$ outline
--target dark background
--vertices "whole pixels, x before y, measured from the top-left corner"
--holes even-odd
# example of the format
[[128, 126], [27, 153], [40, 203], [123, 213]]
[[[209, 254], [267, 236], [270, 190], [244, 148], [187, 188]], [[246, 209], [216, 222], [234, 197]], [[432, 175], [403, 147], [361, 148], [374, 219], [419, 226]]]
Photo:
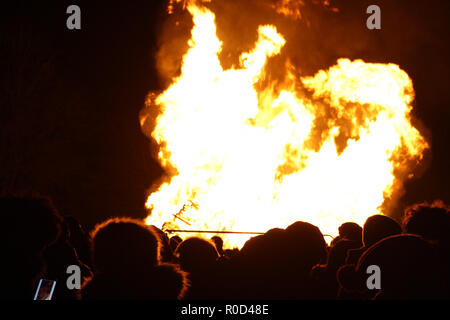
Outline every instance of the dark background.
[[[158, 46], [158, 35], [165, 16], [165, 1], [61, 1], [55, 2], [43, 0], [38, 2], [16, 1], [12, 4], [2, 5], [0, 25], [0, 68], [1, 72], [0, 103], [0, 173], [1, 192], [33, 191], [51, 196], [62, 213], [73, 215], [88, 227], [110, 216], [124, 215], [140, 218], [146, 217], [144, 206], [148, 190], [156, 179], [161, 176], [162, 170], [152, 156], [155, 147], [141, 131], [138, 116], [149, 91], [163, 89], [163, 82], [156, 71], [155, 56]], [[416, 93], [413, 115], [432, 147], [421, 176], [407, 183], [400, 207], [420, 201], [440, 199], [450, 203], [448, 147], [450, 94], [449, 58], [450, 0], [418, 1], [340, 1], [330, 1], [340, 9], [340, 13], [327, 12], [316, 6], [305, 7], [305, 18], [310, 21], [307, 38], [309, 55], [305, 53], [303, 58], [305, 74], [312, 74], [319, 69], [329, 67], [340, 57], [361, 58], [369, 62], [392, 62], [398, 64], [412, 77]], [[379, 4], [382, 12], [382, 30], [372, 31], [366, 29], [366, 7], [371, 4]], [[66, 25], [66, 7], [75, 3], [81, 7], [81, 30], [67, 30]]]

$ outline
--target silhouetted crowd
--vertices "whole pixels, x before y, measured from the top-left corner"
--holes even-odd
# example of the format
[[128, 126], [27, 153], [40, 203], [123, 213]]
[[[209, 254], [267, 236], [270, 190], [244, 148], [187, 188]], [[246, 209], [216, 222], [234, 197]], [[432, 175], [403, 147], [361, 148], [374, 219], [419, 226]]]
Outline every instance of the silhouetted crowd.
[[[222, 239], [217, 236], [209, 238], [171, 236], [154, 226], [147, 226], [142, 221], [129, 218], [111, 218], [99, 224], [89, 233], [85, 232], [77, 220], [72, 217], [60, 215], [50, 199], [43, 197], [2, 197], [0, 201], [0, 211], [2, 216], [1, 249], [2, 298], [32, 300], [40, 279], [57, 280], [53, 300], [135, 300], [174, 300], [269, 299], [280, 300], [315, 299], [339, 300], [420, 299], [448, 299], [450, 295], [450, 209], [441, 202], [416, 204], [407, 208], [400, 223], [384, 215], [374, 215], [368, 218], [362, 227], [352, 222], [343, 223], [339, 228], [339, 235], [328, 245], [318, 227], [306, 222], [298, 221], [284, 229], [275, 228], [248, 240], [241, 249], [224, 249]], [[71, 265], [79, 266], [81, 271], [81, 289], [72, 289], [67, 286], [68, 273], [67, 268]], [[371, 265], [379, 269], [378, 287], [369, 286], [373, 276]]]

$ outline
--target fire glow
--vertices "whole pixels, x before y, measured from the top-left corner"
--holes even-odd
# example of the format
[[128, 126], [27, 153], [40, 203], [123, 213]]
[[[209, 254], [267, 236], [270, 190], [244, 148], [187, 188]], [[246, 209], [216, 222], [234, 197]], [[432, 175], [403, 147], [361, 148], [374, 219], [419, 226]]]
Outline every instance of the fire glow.
[[[351, 220], [362, 225], [368, 216], [378, 213], [385, 213], [386, 202], [400, 189], [404, 180], [422, 158], [423, 151], [429, 147], [418, 130], [412, 126], [410, 119], [411, 104], [414, 98], [412, 82], [408, 75], [396, 65], [367, 63], [360, 60], [339, 59], [336, 65], [308, 77], [297, 77], [288, 69], [293, 67], [286, 64], [286, 78], [283, 83], [270, 83], [266, 66], [269, 59], [280, 54], [286, 41], [274, 25], [261, 25], [258, 29], [258, 38], [252, 50], [241, 54], [239, 66], [224, 70], [219, 59], [222, 43], [217, 37], [214, 13], [203, 7], [190, 4], [187, 8], [194, 19], [189, 48], [183, 57], [181, 73], [163, 93], [149, 96], [141, 120], [142, 128], [150, 112], [161, 111], [151, 132], [146, 132], [159, 146], [158, 159], [167, 172], [174, 172], [168, 182], [163, 183], [148, 198], [146, 205], [150, 212], [145, 222], [163, 228], [178, 229], [263, 232], [276, 227], [284, 228], [296, 221], [306, 221], [318, 226], [324, 234], [336, 235], [340, 224]], [[251, 236], [221, 235], [227, 247], [240, 246]]]

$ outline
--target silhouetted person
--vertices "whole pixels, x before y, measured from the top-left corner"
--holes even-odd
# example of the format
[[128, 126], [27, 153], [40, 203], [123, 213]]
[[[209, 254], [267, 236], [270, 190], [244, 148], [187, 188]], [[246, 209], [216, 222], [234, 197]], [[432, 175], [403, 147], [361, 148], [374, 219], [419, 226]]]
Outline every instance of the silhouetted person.
[[44, 276], [46, 269], [45, 261], [42, 256], [42, 252], [50, 245], [56, 241], [61, 232], [61, 223], [62, 219], [50, 199], [38, 196], [22, 197], [13, 197], [0, 197], [0, 211], [2, 219], [2, 229], [0, 232], [0, 251], [2, 255], [2, 262], [0, 265], [0, 273], [2, 276], [2, 282], [1, 297], [8, 299], [24, 299], [29, 300], [33, 299], [35, 291], [37, 287], [38, 280]]
[[47, 268], [46, 267], [45, 278], [48, 279], [55, 280], [56, 284], [53, 295], [53, 300], [71, 299], [72, 300], [81, 298], [81, 294], [79, 289], [69, 289], [66, 284], [67, 279], [69, 275], [67, 272], [67, 268], [72, 265], [75, 265], [79, 267], [81, 272], [81, 279], [92, 276], [90, 268], [80, 260], [77, 252], [70, 242], [70, 230], [65, 218], [64, 217], [61, 226], [62, 232], [56, 241], [44, 250], [43, 255]]
[[161, 262], [160, 250], [161, 244], [159, 239], [152, 229], [140, 221], [124, 218], [112, 218], [95, 227], [92, 233], [93, 248], [94, 274], [93, 279], [84, 284], [82, 293], [83, 299], [178, 299], [183, 298], [187, 288], [187, 275], [175, 265]]
[[211, 239], [215, 245], [216, 248], [220, 256], [222, 256], [224, 255], [223, 246], [223, 241], [221, 237], [217, 236], [213, 236]]
[[360, 242], [344, 239], [343, 239], [336, 242], [330, 249], [328, 253], [327, 264], [315, 265], [311, 271], [311, 275], [320, 293], [319, 295], [321, 299], [336, 299], [338, 292], [339, 286], [336, 275], [337, 271], [345, 262], [348, 250], [355, 249], [360, 247]]
[[436, 202], [432, 204], [422, 203], [413, 205], [405, 209], [405, 212], [402, 220], [402, 224], [405, 232], [417, 234], [428, 240], [443, 243], [449, 242], [450, 236], [450, 208], [442, 203]]
[[280, 250], [284, 245], [286, 241], [284, 238], [285, 230], [276, 228], [270, 230], [263, 235], [254, 236], [246, 242], [238, 254], [234, 258], [228, 274], [229, 280], [227, 282], [229, 294], [239, 299], [265, 299], [276, 298], [279, 292], [283, 292], [282, 284], [280, 284], [282, 280], [280, 272], [277, 271], [283, 266], [278, 263]]
[[339, 230], [339, 234], [342, 239], [359, 242], [362, 246], [362, 233], [363, 229], [357, 224], [353, 222], [346, 222], [341, 225], [338, 230]]
[[[442, 270], [438, 266], [437, 252], [431, 244], [419, 236], [407, 234], [396, 235], [385, 238], [372, 246], [361, 256], [356, 266], [350, 265], [343, 266], [338, 272], [338, 276], [339, 282], [345, 291], [352, 291], [364, 296], [376, 299], [431, 299], [442, 298], [443, 287], [441, 282]], [[368, 267], [373, 265], [378, 266], [380, 271], [380, 289], [368, 287], [368, 282], [374, 284], [375, 280], [368, 278], [374, 274], [374, 270], [367, 274]]]
[[[450, 290], [450, 207], [439, 201], [437, 201], [431, 204], [423, 203], [415, 204], [405, 209], [405, 212], [402, 221], [404, 232], [419, 235], [437, 245], [441, 263], [447, 271], [445, 283]], [[450, 297], [450, 291], [446, 294]]]
[[348, 264], [356, 264], [361, 255], [372, 245], [378, 241], [389, 236], [399, 234], [402, 232], [400, 225], [396, 221], [389, 217], [382, 215], [377, 214], [369, 217], [366, 221], [363, 227], [363, 247], [359, 248], [360, 249], [349, 250], [346, 262]]
[[172, 252], [175, 252], [178, 246], [183, 240], [182, 238], [177, 235], [175, 235], [169, 239], [169, 244], [171, 248]]
[[217, 262], [219, 255], [214, 244], [208, 240], [196, 237], [192, 237], [185, 240], [177, 246], [176, 254], [181, 268], [189, 273], [188, 277], [191, 284], [186, 296], [186, 299], [216, 299], [220, 293], [221, 288]]
[[317, 227], [305, 222], [297, 222], [284, 229], [271, 229], [266, 234], [254, 237], [247, 241], [237, 257], [233, 260], [234, 267], [233, 276], [236, 287], [235, 293], [239, 298], [248, 299], [290, 299], [317, 298], [317, 293], [314, 289], [310, 276], [310, 270], [315, 264], [326, 262], [327, 248], [323, 235]]
[[89, 234], [86, 232], [77, 219], [72, 216], [64, 216], [64, 222], [68, 229], [68, 233], [69, 235], [68, 239], [69, 243], [73, 246], [76, 252], [79, 259], [87, 266], [92, 269], [91, 243]]

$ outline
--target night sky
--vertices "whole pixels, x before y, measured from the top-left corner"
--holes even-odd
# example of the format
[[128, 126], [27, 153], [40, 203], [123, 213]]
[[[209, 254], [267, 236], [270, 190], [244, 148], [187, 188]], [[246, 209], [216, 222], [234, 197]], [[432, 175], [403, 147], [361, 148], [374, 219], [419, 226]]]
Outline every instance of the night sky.
[[[18, 1], [3, 7], [0, 22], [0, 61], [1, 67], [0, 108], [0, 179], [3, 192], [36, 192], [51, 196], [61, 213], [76, 216], [85, 226], [90, 226], [108, 217], [122, 215], [142, 218], [146, 216], [144, 205], [149, 187], [162, 175], [162, 170], [152, 156], [158, 150], [141, 131], [138, 117], [148, 91], [164, 89], [165, 83], [156, 70], [155, 60], [162, 23], [166, 15], [164, 1], [62, 1], [54, 2], [45, 0], [40, 2]], [[360, 58], [368, 62], [396, 63], [412, 77], [416, 95], [413, 113], [415, 124], [431, 144], [431, 153], [426, 154], [421, 176], [407, 183], [399, 208], [412, 203], [440, 199], [450, 204], [449, 138], [450, 102], [450, 49], [448, 34], [450, 27], [450, 0], [419, 1], [341, 1], [331, 1], [341, 12], [334, 13], [312, 5], [305, 10], [304, 24], [308, 31], [299, 49], [304, 73], [313, 75], [317, 70], [331, 67], [339, 57]], [[366, 29], [366, 7], [372, 4], [380, 5], [382, 13], [382, 30], [373, 31]], [[66, 9], [71, 3], [80, 6], [82, 14], [82, 30], [66, 29]]]

